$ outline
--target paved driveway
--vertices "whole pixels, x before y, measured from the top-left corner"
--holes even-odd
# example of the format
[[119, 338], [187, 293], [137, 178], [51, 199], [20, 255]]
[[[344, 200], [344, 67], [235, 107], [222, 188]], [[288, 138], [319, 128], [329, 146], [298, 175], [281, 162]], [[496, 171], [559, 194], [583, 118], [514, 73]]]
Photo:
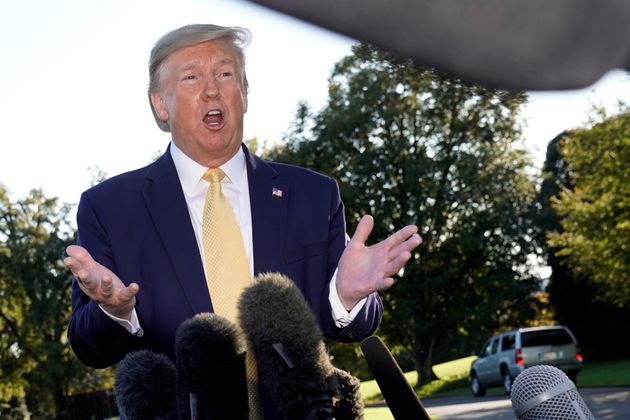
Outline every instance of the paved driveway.
[[[433, 417], [443, 420], [485, 419], [506, 420], [514, 420], [515, 418], [509, 397], [503, 396], [476, 397], [470, 396], [460, 397], [429, 398], [422, 401], [427, 412]], [[630, 387], [614, 387], [610, 388], [580, 388], [579, 391], [597, 420], [616, 419], [630, 419]]]

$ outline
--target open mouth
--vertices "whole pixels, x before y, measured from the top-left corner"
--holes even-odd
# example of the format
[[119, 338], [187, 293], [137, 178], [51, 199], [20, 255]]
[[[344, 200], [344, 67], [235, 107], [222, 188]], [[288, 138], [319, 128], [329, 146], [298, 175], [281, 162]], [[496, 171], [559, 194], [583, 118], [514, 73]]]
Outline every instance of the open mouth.
[[208, 127], [213, 128], [222, 128], [224, 121], [222, 113], [220, 110], [211, 110], [204, 116], [203, 121]]

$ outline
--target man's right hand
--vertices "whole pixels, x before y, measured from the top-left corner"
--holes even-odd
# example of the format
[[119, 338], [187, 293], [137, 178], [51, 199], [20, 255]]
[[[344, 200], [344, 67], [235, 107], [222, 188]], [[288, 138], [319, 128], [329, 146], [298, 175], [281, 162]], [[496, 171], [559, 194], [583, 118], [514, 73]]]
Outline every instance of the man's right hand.
[[106, 312], [115, 317], [130, 320], [132, 312], [136, 302], [136, 295], [139, 290], [139, 285], [135, 283], [125, 286], [118, 276], [107, 268], [95, 261], [87, 251], [83, 247], [75, 245], [69, 245], [66, 250], [68, 256], [64, 260], [64, 264], [70, 268], [79, 286], [84, 293], [102, 307]]

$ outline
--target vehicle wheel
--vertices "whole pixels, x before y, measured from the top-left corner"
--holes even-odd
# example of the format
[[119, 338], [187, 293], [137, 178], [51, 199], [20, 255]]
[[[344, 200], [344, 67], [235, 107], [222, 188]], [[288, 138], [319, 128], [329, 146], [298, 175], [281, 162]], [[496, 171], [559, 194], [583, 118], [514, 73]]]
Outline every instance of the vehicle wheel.
[[474, 396], [479, 397], [484, 396], [486, 392], [486, 390], [482, 385], [479, 380], [476, 374], [477, 373], [473, 373], [471, 377], [471, 391]]
[[510, 395], [511, 393], [512, 386], [513, 382], [513, 380], [509, 372], [510, 371], [505, 370], [503, 373], [503, 387], [506, 395]]

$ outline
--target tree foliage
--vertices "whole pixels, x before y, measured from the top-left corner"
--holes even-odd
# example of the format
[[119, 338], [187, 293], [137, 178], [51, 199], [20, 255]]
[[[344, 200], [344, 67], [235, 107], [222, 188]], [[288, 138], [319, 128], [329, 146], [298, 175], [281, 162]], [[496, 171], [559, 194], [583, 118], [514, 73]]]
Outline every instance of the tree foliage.
[[568, 170], [571, 186], [563, 187], [553, 205], [561, 219], [562, 231], [549, 233], [548, 237], [551, 245], [558, 248], [557, 255], [567, 257], [572, 272], [579, 276], [585, 276], [599, 286], [599, 298], [621, 307], [630, 308], [630, 249], [628, 244], [630, 240], [630, 189], [628, 163], [630, 159], [630, 113], [624, 113], [607, 119], [591, 128], [576, 130], [570, 133], [562, 142], [562, 154], [568, 165]]
[[551, 269], [551, 274], [547, 288], [554, 318], [558, 323], [568, 326], [576, 335], [586, 359], [593, 358], [620, 357], [625, 355], [625, 351], [630, 345], [630, 326], [627, 321], [630, 317], [630, 309], [620, 308], [601, 299], [598, 285], [590, 282], [587, 273], [571, 270], [571, 265], [566, 256], [556, 255], [558, 249], [546, 242], [544, 236], [548, 232], [564, 232], [559, 217], [551, 202], [564, 189], [573, 189], [568, 163], [561, 153], [561, 143], [571, 136], [571, 132], [563, 132], [550, 141], [547, 148], [546, 159], [543, 168], [543, 179], [536, 203], [536, 221], [542, 236], [541, 241], [545, 249], [546, 262]]
[[[0, 329], [2, 333], [0, 338], [0, 417], [9, 418], [11, 412], [26, 405], [34, 418], [47, 418], [64, 410], [67, 396], [76, 389], [71, 389], [91, 376], [74, 356], [66, 340], [66, 332], [70, 311], [70, 290], [71, 278], [62, 261], [66, 246], [73, 242], [74, 232], [68, 220], [70, 206], [58, 204], [57, 199], [45, 197], [40, 190], [34, 190], [24, 199], [13, 201], [6, 191], [0, 186]], [[92, 390], [88, 387], [80, 389], [84, 392]], [[102, 380], [97, 379], [98, 387], [102, 386]]]
[[411, 351], [423, 382], [430, 379], [432, 362], [468, 353], [487, 334], [500, 326], [517, 323], [531, 315], [530, 293], [536, 285], [527, 268], [527, 255], [533, 252], [532, 229], [528, 215], [535, 185], [526, 173], [529, 163], [525, 153], [516, 146], [520, 136], [518, 112], [527, 97], [523, 94], [487, 89], [443, 76], [433, 71], [420, 69], [363, 44], [336, 65], [329, 82], [329, 98], [325, 108], [314, 114], [306, 104], [300, 104], [295, 120], [283, 144], [268, 154], [272, 159], [303, 165], [335, 177], [340, 183], [351, 226], [364, 214], [374, 214], [376, 224], [371, 239], [382, 240], [396, 229], [410, 223], [418, 225], [424, 242], [418, 255], [407, 264], [402, 280], [383, 295], [386, 306], [386, 319], [379, 333], [386, 336], [391, 345], [403, 345]]

